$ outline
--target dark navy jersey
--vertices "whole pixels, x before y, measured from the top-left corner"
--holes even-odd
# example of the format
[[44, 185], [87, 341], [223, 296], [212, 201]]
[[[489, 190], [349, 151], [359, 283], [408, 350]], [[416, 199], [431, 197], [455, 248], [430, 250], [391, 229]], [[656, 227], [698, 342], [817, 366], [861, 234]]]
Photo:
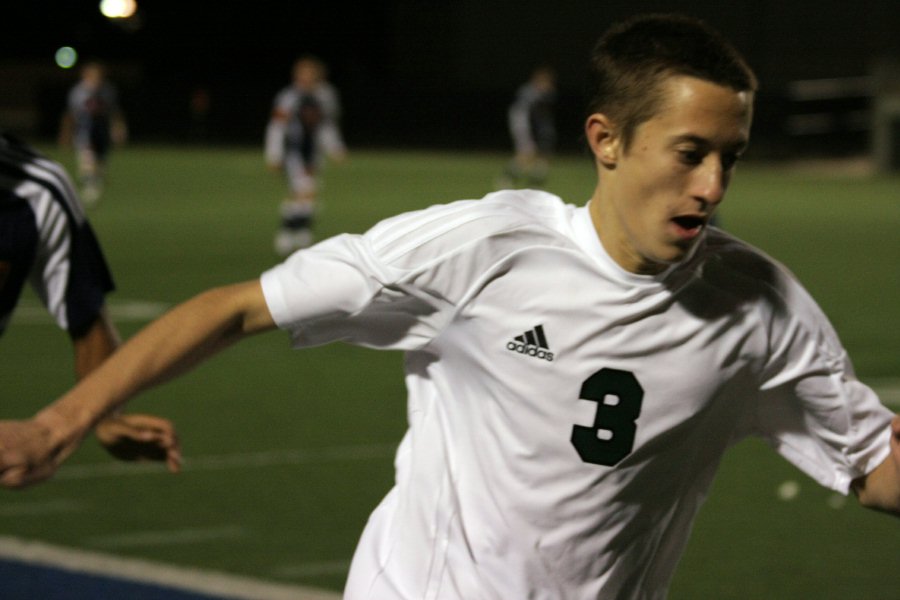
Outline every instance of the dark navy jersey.
[[26, 282], [30, 283], [58, 324], [75, 338], [83, 334], [96, 319], [104, 303], [105, 294], [115, 289], [112, 278], [95, 235], [87, 221], [70, 179], [61, 166], [41, 155], [25, 144], [9, 136], [0, 135], [0, 335], [8, 323]]

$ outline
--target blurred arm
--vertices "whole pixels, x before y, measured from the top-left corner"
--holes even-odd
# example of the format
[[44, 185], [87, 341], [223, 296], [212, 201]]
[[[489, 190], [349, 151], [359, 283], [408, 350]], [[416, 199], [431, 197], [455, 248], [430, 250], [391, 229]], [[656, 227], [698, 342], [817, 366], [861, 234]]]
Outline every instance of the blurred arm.
[[89, 429], [101, 419], [141, 391], [180, 375], [240, 339], [275, 327], [258, 280], [209, 290], [178, 306], [143, 329], [70, 391], [23, 424], [27, 432], [8, 423], [0, 425], [0, 483], [9, 487], [19, 487], [49, 477], [64, 459], [75, 450]]
[[121, 111], [117, 111], [111, 118], [111, 138], [114, 144], [118, 145], [122, 145], [126, 143], [128, 139], [128, 125], [123, 113]]
[[284, 146], [289, 118], [289, 113], [282, 108], [276, 106], [273, 110], [266, 128], [264, 143], [264, 151], [267, 167], [271, 170], [276, 170], [280, 169], [284, 159]]
[[58, 139], [58, 144], [64, 147], [70, 145], [72, 142], [74, 127], [74, 119], [70, 111], [67, 109], [61, 118]]

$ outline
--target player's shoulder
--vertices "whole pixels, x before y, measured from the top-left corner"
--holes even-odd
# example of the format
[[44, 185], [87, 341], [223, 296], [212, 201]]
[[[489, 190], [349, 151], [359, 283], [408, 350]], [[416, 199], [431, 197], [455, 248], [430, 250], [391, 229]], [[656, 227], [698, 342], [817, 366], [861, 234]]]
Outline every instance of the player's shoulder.
[[720, 292], [744, 302], [751, 302], [764, 305], [780, 313], [795, 304], [805, 304], [811, 301], [797, 278], [784, 264], [753, 245], [717, 228], [711, 228], [696, 261], [701, 267], [698, 271], [700, 280]]
[[282, 88], [275, 94], [274, 102], [277, 104], [296, 102], [300, 95], [296, 87], [290, 85]]
[[380, 222], [370, 232], [371, 237], [387, 239], [397, 236], [405, 236], [409, 232], [417, 232], [420, 237], [430, 237], [448, 230], [465, 229], [470, 235], [491, 234], [533, 225], [552, 228], [556, 223], [564, 220], [568, 211], [574, 208], [555, 195], [535, 190], [503, 190], [490, 193], [482, 198], [461, 200], [440, 204], [435, 204], [423, 209], [404, 213]]
[[731, 271], [743, 273], [754, 276], [759, 274], [760, 270], [766, 270], [778, 265], [777, 261], [755, 246], [719, 228], [711, 227], [708, 232], [703, 248], [706, 258]]
[[521, 219], [552, 223], [557, 219], [565, 219], [575, 207], [556, 195], [545, 191], [532, 189], [513, 189], [493, 192], [478, 201], [482, 207], [496, 207], [505, 213], [513, 214]]
[[35, 149], [19, 138], [6, 132], [0, 132], [0, 152], [5, 156], [12, 156], [19, 160], [24, 160], [41, 156]]
[[0, 133], [0, 163], [9, 181], [20, 181], [31, 178], [36, 180], [36, 184], [42, 184], [43, 180], [36, 178], [33, 172], [43, 164], [52, 163], [34, 148], [20, 139], [8, 133]]
[[429, 254], [446, 254], [465, 250], [498, 251], [502, 245], [505, 252], [531, 244], [563, 245], [568, 238], [562, 232], [569, 222], [574, 206], [566, 204], [562, 199], [546, 192], [533, 190], [504, 190], [491, 193], [480, 199], [457, 201], [445, 204], [439, 204], [384, 220], [367, 232], [366, 237], [377, 252], [390, 256], [397, 256], [416, 251], [425, 251]]
[[0, 166], [3, 170], [7, 183], [3, 186], [13, 193], [14, 197], [39, 200], [47, 205], [57, 205], [78, 220], [83, 219], [83, 211], [77, 198], [74, 187], [65, 169], [57, 162], [48, 158], [26, 142], [4, 133], [0, 138]]

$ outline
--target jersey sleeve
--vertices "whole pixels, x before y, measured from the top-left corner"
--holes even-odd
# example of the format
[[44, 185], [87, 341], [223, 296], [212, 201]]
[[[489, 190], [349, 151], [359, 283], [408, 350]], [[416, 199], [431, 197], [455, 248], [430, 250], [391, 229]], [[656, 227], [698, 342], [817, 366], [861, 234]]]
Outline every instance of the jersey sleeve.
[[783, 305], [771, 319], [769, 359], [764, 369], [755, 419], [759, 432], [787, 459], [822, 485], [846, 494], [852, 481], [870, 472], [885, 459], [889, 451], [889, 426], [892, 415], [872, 390], [857, 379], [850, 360], [836, 333], [819, 307], [803, 288], [791, 276], [784, 276]]
[[381, 222], [363, 235], [341, 235], [294, 254], [281, 264], [263, 274], [261, 280], [268, 306], [277, 325], [291, 333], [295, 346], [310, 346], [340, 340], [371, 347], [408, 350], [422, 348], [438, 335], [462, 305], [504, 259], [519, 248], [516, 238], [526, 219], [520, 216], [515, 202], [506, 203], [482, 200], [466, 200], [402, 215]]
[[433, 333], [434, 327], [429, 327], [429, 315], [433, 316], [439, 307], [405, 292], [399, 281], [403, 276], [378, 262], [362, 236], [344, 235], [324, 241], [309, 249], [295, 253], [280, 265], [264, 273], [261, 281], [266, 300], [276, 324], [290, 333], [295, 347], [319, 345], [334, 341], [343, 341], [371, 347], [408, 349], [425, 344]]
[[88, 222], [77, 211], [81, 210], [73, 196], [66, 198], [52, 198], [53, 194], [65, 194], [67, 187], [62, 185], [54, 188], [47, 187], [31, 201], [38, 227], [39, 243], [31, 273], [32, 286], [60, 327], [67, 330], [74, 337], [79, 337], [93, 324], [105, 303], [105, 295], [114, 289], [114, 284], [107, 264], [95, 235]]

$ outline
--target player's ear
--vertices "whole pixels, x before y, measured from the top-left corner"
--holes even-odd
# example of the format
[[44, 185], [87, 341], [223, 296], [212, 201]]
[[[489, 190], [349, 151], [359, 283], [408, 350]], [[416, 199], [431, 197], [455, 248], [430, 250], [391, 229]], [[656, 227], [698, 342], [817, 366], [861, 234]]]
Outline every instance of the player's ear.
[[598, 165], [607, 168], [614, 168], [619, 156], [620, 142], [620, 137], [611, 119], [603, 113], [594, 113], [587, 117], [585, 125], [586, 138]]

